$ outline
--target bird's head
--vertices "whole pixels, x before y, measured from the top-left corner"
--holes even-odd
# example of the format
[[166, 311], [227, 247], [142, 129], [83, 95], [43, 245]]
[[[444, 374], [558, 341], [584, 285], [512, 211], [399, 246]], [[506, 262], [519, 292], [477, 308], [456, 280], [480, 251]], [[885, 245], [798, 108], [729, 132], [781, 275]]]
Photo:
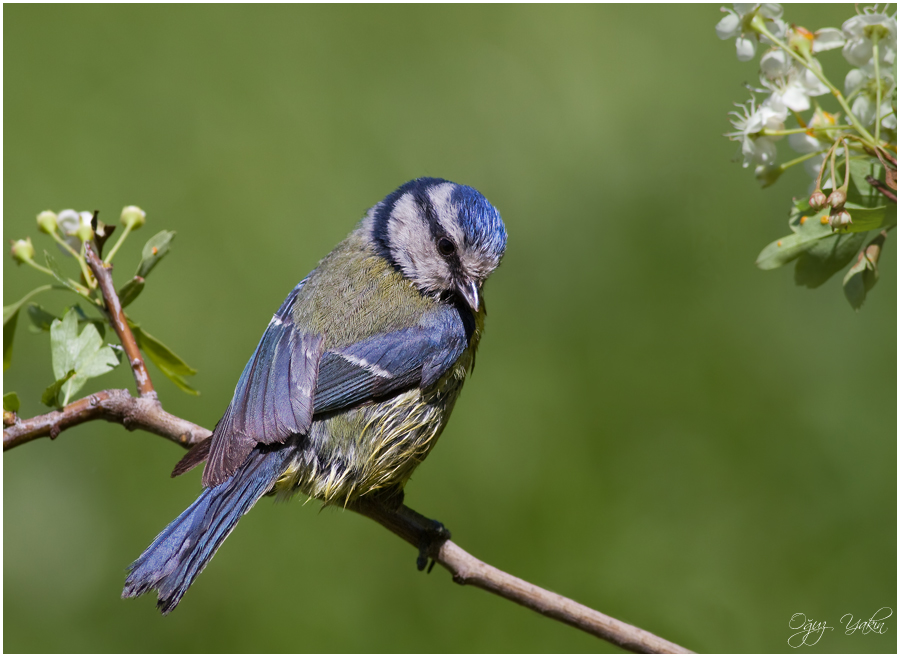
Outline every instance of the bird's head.
[[434, 295], [457, 294], [476, 313], [481, 305], [481, 288], [490, 273], [498, 266], [506, 246], [507, 233], [498, 211], [476, 189], [437, 178], [419, 178], [402, 185], [371, 210], [368, 218], [371, 228], [371, 237], [377, 249], [423, 292]]

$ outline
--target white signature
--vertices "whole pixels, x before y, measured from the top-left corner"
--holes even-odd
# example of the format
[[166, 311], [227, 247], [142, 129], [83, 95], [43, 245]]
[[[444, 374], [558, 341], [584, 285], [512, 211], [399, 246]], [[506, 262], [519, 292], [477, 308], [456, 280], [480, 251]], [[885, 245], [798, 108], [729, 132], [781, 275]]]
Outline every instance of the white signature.
[[[814, 646], [820, 641], [826, 630], [834, 630], [826, 621], [816, 621], [802, 613], [794, 613], [789, 623], [789, 628], [796, 631], [786, 640], [792, 648], [799, 648], [803, 646]], [[859, 630], [863, 635], [871, 633], [884, 634], [887, 629], [884, 623], [893, 613], [891, 607], [882, 607], [867, 620], [861, 619], [854, 620], [853, 614], [848, 613], [841, 617], [840, 623], [844, 625], [844, 635], [852, 635]]]

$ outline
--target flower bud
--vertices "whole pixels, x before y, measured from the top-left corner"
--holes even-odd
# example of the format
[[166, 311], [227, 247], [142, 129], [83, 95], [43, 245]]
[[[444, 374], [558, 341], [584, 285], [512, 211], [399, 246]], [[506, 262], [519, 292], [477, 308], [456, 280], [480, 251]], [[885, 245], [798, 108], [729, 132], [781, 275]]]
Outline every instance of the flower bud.
[[829, 222], [833, 230], [836, 230], [844, 227], [852, 223], [851, 214], [846, 210], [842, 209], [837, 211], [833, 211], [829, 218]]
[[838, 210], [842, 209], [846, 201], [847, 196], [845, 190], [841, 188], [838, 188], [829, 195], [827, 199], [827, 204], [831, 206], [833, 209]]
[[67, 209], [60, 212], [57, 218], [59, 228], [64, 235], [74, 235], [81, 222], [79, 214], [75, 211], [71, 209]]
[[820, 189], [816, 189], [809, 198], [809, 205], [812, 210], [818, 211], [824, 208], [828, 203], [828, 198]]
[[89, 241], [93, 239], [94, 235], [90, 222], [82, 222], [79, 226], [75, 233], [75, 234], [81, 242], [85, 242]]
[[23, 240], [19, 240], [12, 242], [11, 252], [14, 259], [20, 263], [31, 261], [35, 255], [35, 250], [31, 242], [30, 237]]
[[813, 48], [814, 34], [805, 28], [799, 26], [795, 26], [789, 31], [788, 40], [789, 46], [794, 50], [808, 56], [811, 54]]
[[37, 215], [37, 222], [39, 230], [44, 233], [49, 234], [56, 232], [58, 225], [57, 216], [54, 212], [47, 210]]
[[146, 220], [146, 213], [140, 208], [136, 206], [128, 206], [123, 209], [120, 220], [129, 230], [135, 230], [143, 226]]

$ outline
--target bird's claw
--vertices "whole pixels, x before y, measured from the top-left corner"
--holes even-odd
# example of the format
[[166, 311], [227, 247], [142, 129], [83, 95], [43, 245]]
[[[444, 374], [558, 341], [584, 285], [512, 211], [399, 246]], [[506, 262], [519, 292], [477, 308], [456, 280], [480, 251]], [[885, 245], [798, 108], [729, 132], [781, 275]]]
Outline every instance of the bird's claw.
[[419, 571], [427, 570], [427, 574], [431, 572], [435, 564], [434, 556], [440, 548], [443, 543], [451, 538], [451, 532], [441, 523], [437, 521], [432, 521], [432, 526], [423, 533], [422, 541], [419, 546], [419, 553], [417, 557], [416, 564]]

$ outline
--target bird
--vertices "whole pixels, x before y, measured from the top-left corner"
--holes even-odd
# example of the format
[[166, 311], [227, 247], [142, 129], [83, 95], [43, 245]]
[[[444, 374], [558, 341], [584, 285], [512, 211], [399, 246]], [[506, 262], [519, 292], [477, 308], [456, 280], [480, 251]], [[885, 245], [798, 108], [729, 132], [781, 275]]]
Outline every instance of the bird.
[[266, 494], [284, 498], [298, 492], [332, 506], [349, 506], [369, 499], [403, 501], [403, 487], [434, 446], [445, 427], [467, 376], [472, 371], [486, 316], [483, 283], [498, 266], [507, 246], [507, 231], [497, 209], [477, 189], [438, 178], [422, 177], [406, 182], [370, 209], [354, 229], [292, 290], [272, 318], [237, 383], [232, 400], [209, 438], [194, 446], [173, 470], [174, 477], [205, 461], [200, 497], [164, 529], [129, 568], [122, 598], [133, 598], [156, 589], [158, 609], [165, 615], [172, 611], [239, 521]]

